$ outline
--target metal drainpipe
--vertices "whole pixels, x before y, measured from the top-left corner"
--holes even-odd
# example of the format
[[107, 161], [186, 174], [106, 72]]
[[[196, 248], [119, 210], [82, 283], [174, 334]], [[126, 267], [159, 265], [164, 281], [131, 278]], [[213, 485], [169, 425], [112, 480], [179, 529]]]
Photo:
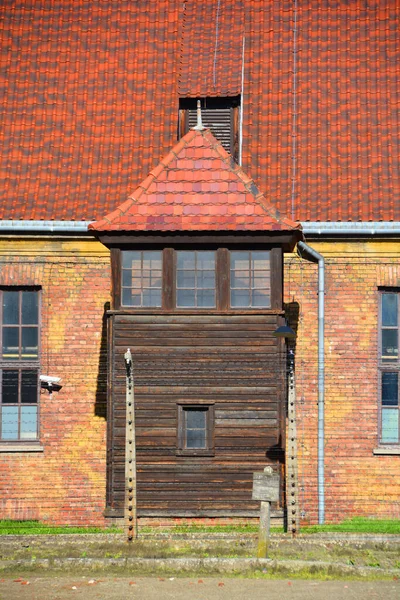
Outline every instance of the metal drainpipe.
[[297, 245], [298, 254], [303, 258], [303, 253], [307, 255], [318, 262], [318, 524], [324, 524], [325, 520], [325, 492], [324, 469], [324, 447], [325, 443], [324, 430], [324, 404], [325, 386], [324, 341], [325, 309], [324, 303], [325, 289], [325, 264], [324, 257], [304, 242], [300, 241]]

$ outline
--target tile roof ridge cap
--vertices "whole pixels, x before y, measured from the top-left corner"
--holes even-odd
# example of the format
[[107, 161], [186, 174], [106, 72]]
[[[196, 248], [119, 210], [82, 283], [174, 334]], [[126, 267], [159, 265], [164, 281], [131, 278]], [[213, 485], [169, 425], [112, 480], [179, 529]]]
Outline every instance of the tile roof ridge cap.
[[[255, 199], [261, 208], [271, 217], [275, 219], [278, 223], [283, 224], [287, 226], [291, 229], [301, 229], [301, 223], [297, 223], [289, 218], [281, 214], [279, 210], [268, 200], [264, 193], [260, 191], [259, 192]], [[257, 187], [254, 181], [253, 184]]]
[[248, 192], [252, 195], [259, 206], [271, 217], [279, 223], [287, 225], [292, 229], [301, 229], [301, 223], [297, 223], [281, 214], [279, 210], [274, 205], [259, 188], [253, 179], [246, 174], [241, 165], [235, 162], [235, 167], [232, 169], [239, 178], [240, 178]]

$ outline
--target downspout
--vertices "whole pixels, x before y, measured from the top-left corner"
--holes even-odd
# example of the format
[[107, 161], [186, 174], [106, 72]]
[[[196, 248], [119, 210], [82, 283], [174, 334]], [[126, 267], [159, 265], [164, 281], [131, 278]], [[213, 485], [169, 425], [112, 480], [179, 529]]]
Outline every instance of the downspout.
[[303, 254], [307, 256], [314, 262], [318, 261], [318, 488], [318, 524], [324, 524], [325, 520], [325, 493], [324, 464], [325, 460], [324, 451], [325, 442], [324, 431], [324, 406], [325, 386], [324, 341], [325, 313], [325, 264], [324, 257], [304, 242], [300, 241], [297, 245], [297, 249], [299, 256], [303, 257]]

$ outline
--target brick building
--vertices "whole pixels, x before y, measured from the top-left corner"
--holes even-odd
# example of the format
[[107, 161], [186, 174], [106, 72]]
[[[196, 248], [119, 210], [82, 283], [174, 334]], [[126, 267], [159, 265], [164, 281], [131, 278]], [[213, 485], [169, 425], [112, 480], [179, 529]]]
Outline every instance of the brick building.
[[[34, 518], [51, 522], [102, 524], [110, 513], [110, 465], [115, 447], [110, 444], [110, 395], [106, 383], [110, 359], [106, 332], [114, 301], [109, 250], [88, 227], [124, 205], [147, 176], [196, 122], [196, 99], [201, 99], [203, 121], [234, 159], [228, 170], [231, 175], [240, 163], [252, 193], [259, 189], [268, 206], [274, 206], [276, 219], [302, 225], [305, 242], [280, 244], [286, 252], [284, 274], [286, 316], [295, 332], [296, 443], [286, 449], [295, 462], [296, 509], [304, 522], [335, 521], [354, 515], [399, 517], [400, 467], [398, 353], [400, 275], [399, 129], [399, 6], [389, 0], [351, 3], [239, 1], [186, 2], [105, 2], [10, 2], [0, 8], [2, 82], [0, 231], [2, 318], [0, 473], [0, 513], [7, 518]], [[265, 372], [276, 374], [277, 396], [284, 391], [284, 346]], [[232, 191], [219, 184], [210, 192], [210, 205], [229, 205]], [[234, 488], [244, 507], [251, 492], [249, 472]], [[196, 198], [200, 190], [191, 187], [197, 165], [185, 164], [188, 175], [183, 192]], [[172, 179], [159, 192], [161, 204], [178, 189]], [[234, 457], [242, 439], [231, 422], [231, 453]], [[275, 467], [284, 465], [284, 436], [277, 447]], [[39, 376], [60, 377], [62, 387], [40, 383]], [[216, 516], [199, 502], [196, 516]], [[189, 239], [195, 242], [196, 232], [193, 218]], [[243, 220], [238, 231], [247, 231], [250, 221]], [[169, 231], [164, 220], [157, 233]], [[177, 497], [185, 496], [185, 488], [177, 488]], [[166, 428], [177, 429], [173, 418]]]

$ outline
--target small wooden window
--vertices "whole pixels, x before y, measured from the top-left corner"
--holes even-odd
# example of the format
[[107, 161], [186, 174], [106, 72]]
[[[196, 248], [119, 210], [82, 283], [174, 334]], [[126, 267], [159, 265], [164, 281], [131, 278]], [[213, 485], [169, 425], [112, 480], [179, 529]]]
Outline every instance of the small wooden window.
[[180, 308], [212, 308], [216, 306], [215, 271], [215, 252], [211, 251], [178, 251], [176, 262], [176, 306]]
[[122, 305], [134, 307], [161, 307], [162, 303], [162, 251], [122, 251]]
[[398, 349], [399, 329], [400, 318], [399, 309], [399, 300], [400, 292], [385, 292], [380, 293], [380, 393], [380, 414], [381, 418], [380, 437], [381, 444], [400, 444], [400, 420], [399, 397], [399, 379], [400, 365]]
[[197, 405], [193, 404], [178, 404], [178, 453], [192, 455], [212, 455], [214, 450], [214, 444], [213, 440], [214, 434], [214, 405], [201, 404]]
[[270, 281], [270, 255], [269, 251], [232, 251], [230, 254], [230, 302], [232, 308], [266, 308], [271, 306], [270, 297], [271, 288]]
[[30, 440], [35, 440], [38, 436], [39, 348], [39, 290], [4, 289], [0, 291], [1, 299], [1, 344], [0, 375], [0, 440], [8, 442]]

